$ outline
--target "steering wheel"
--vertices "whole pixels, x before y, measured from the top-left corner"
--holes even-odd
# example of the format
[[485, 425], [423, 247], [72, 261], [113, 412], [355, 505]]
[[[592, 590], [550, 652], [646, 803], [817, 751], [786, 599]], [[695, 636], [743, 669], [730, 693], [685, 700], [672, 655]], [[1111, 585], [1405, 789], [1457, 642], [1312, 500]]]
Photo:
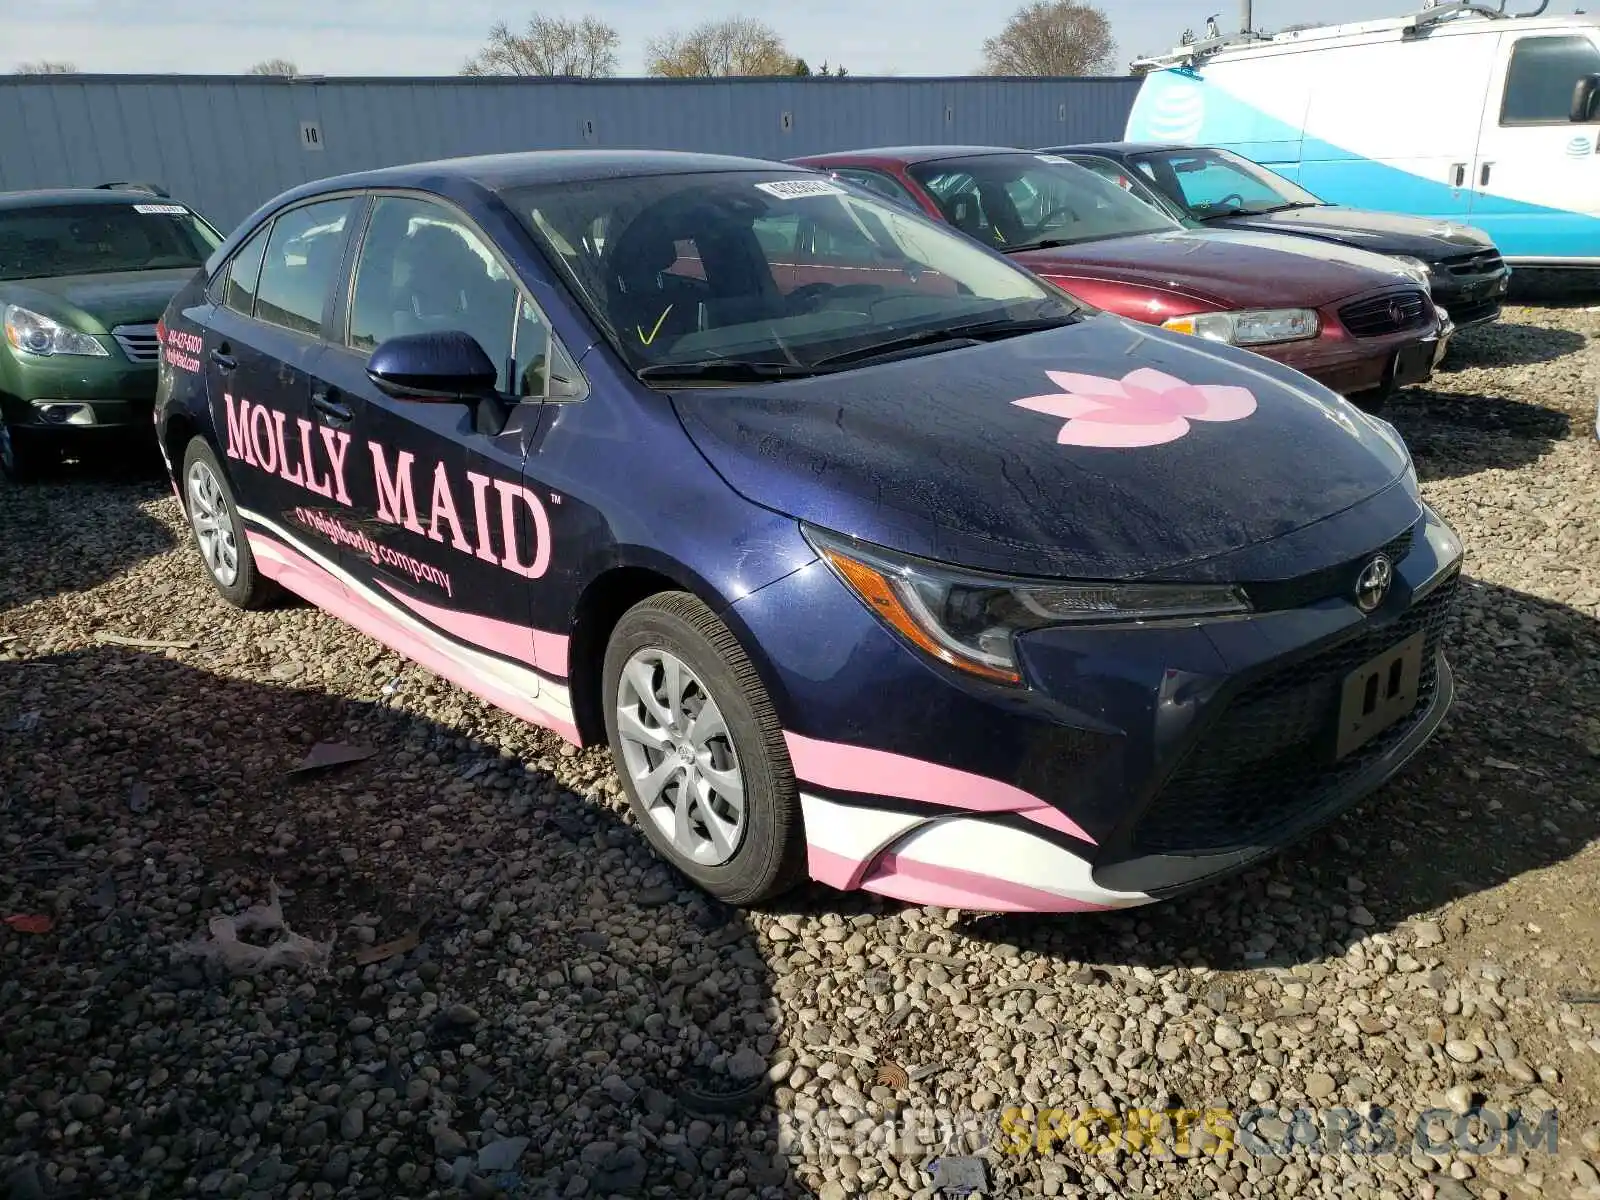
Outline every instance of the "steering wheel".
[[1081, 219], [1077, 211], [1069, 205], [1058, 205], [1044, 214], [1035, 225], [1034, 233], [1042, 232], [1049, 224], [1053, 218], [1062, 215], [1070, 215], [1074, 221]]
[[1231, 202], [1235, 202], [1232, 207], [1242, 209], [1245, 205], [1245, 201], [1241, 194], [1235, 192], [1222, 197], [1213, 203], [1210, 207], [1214, 208], [1227, 205]]
[[829, 301], [840, 299], [874, 297], [882, 294], [885, 288], [878, 284], [856, 284], [836, 285], [820, 281], [802, 285], [787, 296], [787, 305], [799, 312], [815, 311], [818, 302], [825, 298]]

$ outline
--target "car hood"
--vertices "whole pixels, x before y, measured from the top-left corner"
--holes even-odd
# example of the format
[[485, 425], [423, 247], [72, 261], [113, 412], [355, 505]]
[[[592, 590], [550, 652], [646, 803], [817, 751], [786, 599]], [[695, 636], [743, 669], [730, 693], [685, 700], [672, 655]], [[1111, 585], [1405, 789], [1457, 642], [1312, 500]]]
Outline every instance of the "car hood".
[[1226, 229], [1284, 233], [1339, 240], [1375, 252], [1410, 255], [1428, 261], [1494, 249], [1492, 240], [1475, 227], [1411, 216], [1327, 205], [1231, 218], [1224, 222]]
[[195, 274], [195, 268], [82, 275], [0, 282], [0, 304], [17, 304], [86, 332], [103, 333], [120, 324], [154, 324], [160, 319], [169, 301]]
[[1011, 257], [1038, 274], [1078, 274], [1203, 297], [1228, 308], [1318, 307], [1385, 286], [1414, 281], [1381, 256], [1348, 247], [1306, 246], [1303, 239], [1280, 234], [1208, 229], [1185, 230], [1110, 239], [1047, 250], [1022, 251]]
[[[1408, 470], [1404, 452], [1341, 398], [1290, 369], [1251, 354], [1101, 314], [1062, 329], [805, 379], [757, 385], [674, 390], [671, 398], [693, 442], [731, 486], [749, 500], [816, 525], [906, 552], [981, 569], [1037, 576], [1108, 578], [1167, 573], [1301, 529], [1383, 492]], [[1134, 396], [1124, 408], [1151, 407], [1150, 391], [1181, 389], [1170, 403], [1198, 416], [1165, 443], [1137, 446], [1153, 429], [1133, 410], [1124, 425], [1062, 416], [1093, 409], [1106, 416], [1106, 401], [1066, 399], [1064, 388], [1082, 397], [1113, 397], [1125, 388]], [[1016, 401], [1053, 395], [1029, 409]]]

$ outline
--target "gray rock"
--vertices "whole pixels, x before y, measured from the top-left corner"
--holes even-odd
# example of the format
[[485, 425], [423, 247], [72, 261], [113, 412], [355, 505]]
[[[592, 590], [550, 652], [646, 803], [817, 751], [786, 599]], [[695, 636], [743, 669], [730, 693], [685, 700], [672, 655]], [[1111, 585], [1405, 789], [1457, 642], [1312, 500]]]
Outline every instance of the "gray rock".
[[493, 1174], [513, 1170], [531, 1142], [528, 1137], [513, 1137], [500, 1139], [487, 1143], [477, 1152], [477, 1169], [482, 1172]]

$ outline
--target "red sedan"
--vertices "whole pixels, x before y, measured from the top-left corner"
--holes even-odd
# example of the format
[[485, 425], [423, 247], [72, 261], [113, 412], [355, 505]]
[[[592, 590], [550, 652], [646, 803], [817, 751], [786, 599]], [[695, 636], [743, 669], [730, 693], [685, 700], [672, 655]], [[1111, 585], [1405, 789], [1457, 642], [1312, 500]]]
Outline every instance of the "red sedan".
[[[1433, 305], [1426, 280], [1391, 258], [1331, 244], [1307, 247], [1303, 239], [1254, 232], [1189, 230], [1115, 184], [1056, 156], [996, 148], [930, 147], [868, 150], [818, 155], [792, 160], [918, 209], [955, 226], [1094, 306], [1127, 318], [1247, 348], [1294, 368], [1342, 394], [1373, 405], [1400, 387], [1429, 380], [1453, 330], [1446, 313]], [[826, 247], [816, 247], [814, 266], [826, 266]]]

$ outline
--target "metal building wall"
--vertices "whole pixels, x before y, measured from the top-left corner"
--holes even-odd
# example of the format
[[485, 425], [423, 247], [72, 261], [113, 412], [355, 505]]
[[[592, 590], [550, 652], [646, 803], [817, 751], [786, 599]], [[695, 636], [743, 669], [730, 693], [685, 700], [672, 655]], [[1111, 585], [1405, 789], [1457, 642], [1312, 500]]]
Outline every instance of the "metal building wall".
[[273, 195], [300, 182], [354, 170], [458, 155], [575, 146], [690, 149], [777, 158], [862, 146], [904, 144], [986, 144], [1032, 146], [1121, 136], [1139, 82], [1135, 79], [888, 79], [515, 81], [491, 79], [278, 79], [190, 76], [0, 77], [0, 190], [136, 181], [158, 183], [226, 229]]

